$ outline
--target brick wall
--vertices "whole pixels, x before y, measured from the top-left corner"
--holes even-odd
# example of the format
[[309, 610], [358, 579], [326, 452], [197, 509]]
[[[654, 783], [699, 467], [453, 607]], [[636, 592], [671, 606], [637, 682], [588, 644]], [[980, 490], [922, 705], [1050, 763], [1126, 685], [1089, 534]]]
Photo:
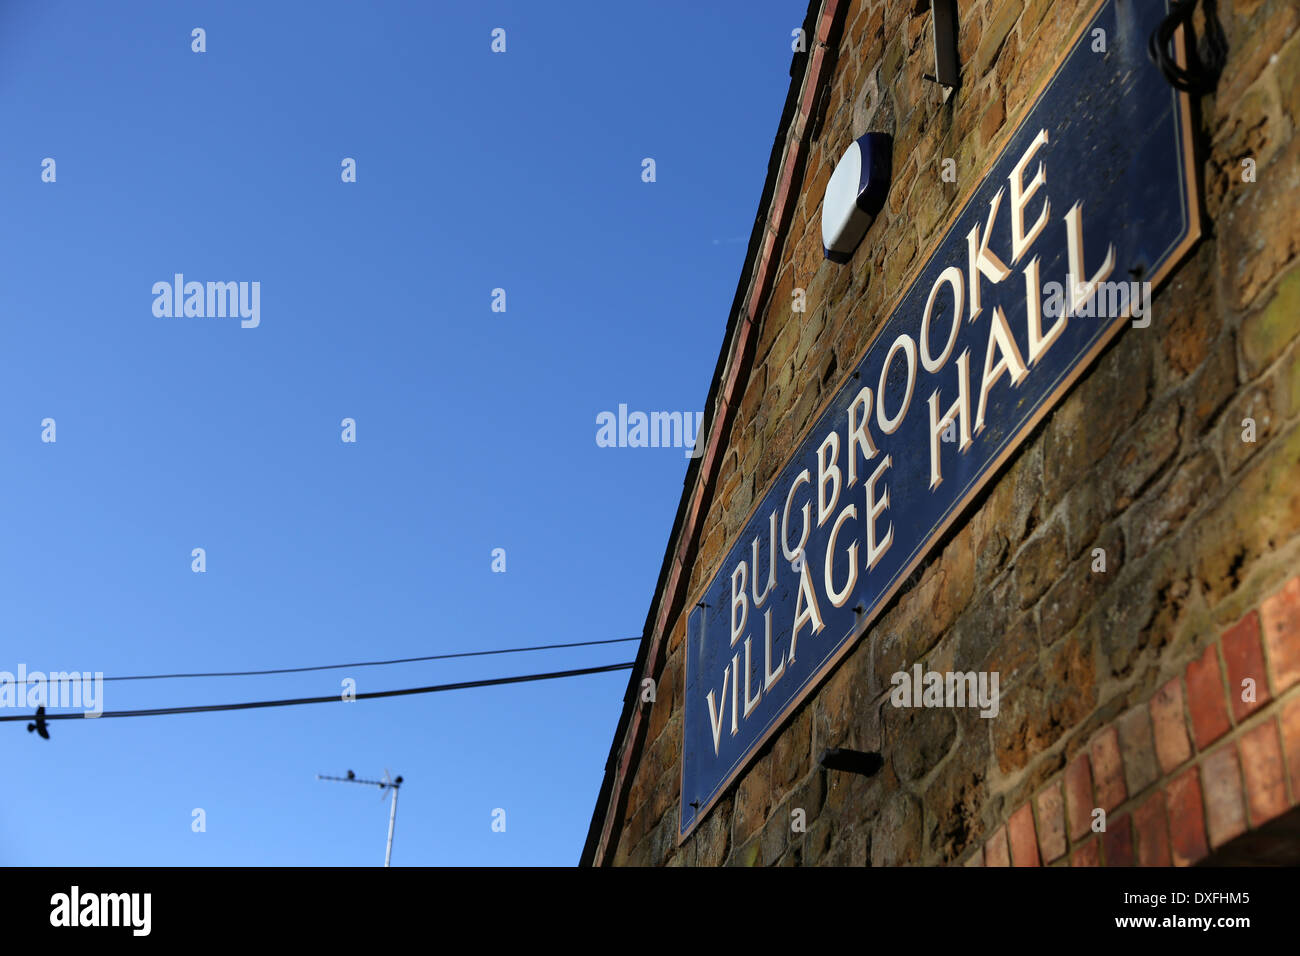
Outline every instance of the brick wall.
[[[1234, 625], [1147, 700], [1130, 708], [1087, 740], [1065, 770], [1055, 775], [965, 860], [965, 865], [1182, 866], [1202, 862], [1300, 863], [1300, 577], [1296, 577]], [[1227, 860], [1209, 856], [1227, 845], [1239, 847]], [[1254, 830], [1255, 840], [1237, 840]]]
[[[619, 864], [1186, 864], [1251, 847], [1266, 855], [1272, 829], [1291, 825], [1300, 791], [1300, 316], [1300, 11], [1292, 0], [1236, 0], [1219, 6], [1231, 52], [1217, 91], [1198, 102], [1207, 235], [1156, 295], [1150, 328], [1127, 328], [1028, 439], [853, 650], [795, 712], [682, 846], [677, 846], [685, 614], [668, 618], [654, 704], [646, 704], [644, 740], [629, 752], [625, 803], [597, 860]], [[692, 594], [714, 575], [758, 496], [794, 450], [814, 411], [871, 339], [893, 298], [908, 285], [976, 174], [998, 149], [1087, 11], [1092, 0], [993, 0], [960, 3], [962, 87], [948, 100], [921, 73], [932, 70], [930, 17], [907, 2], [849, 2], [818, 137], [804, 136], [794, 170], [799, 196], [775, 249], [776, 266], [752, 352], [732, 356], [744, 383], [694, 541], [685, 589]], [[893, 133], [895, 174], [888, 205], [848, 266], [822, 259], [819, 201], [836, 159], [863, 128], [859, 94], [876, 70], [884, 101], [871, 126]], [[888, 675], [917, 663], [937, 671], [997, 670], [1001, 675], [1002, 712], [986, 720], [972, 710], [894, 709], [887, 703]], [[834, 745], [882, 752], [886, 766], [873, 778], [823, 771], [815, 755]], [[957, 160], [958, 183], [940, 181], [944, 157]], [[791, 312], [793, 290], [806, 290], [807, 312]], [[1255, 703], [1240, 700], [1245, 677], [1256, 681]], [[1255, 182], [1242, 181], [1242, 159], [1255, 160]], [[1105, 832], [1091, 829], [1095, 808], [1106, 811]], [[1241, 440], [1246, 417], [1256, 422], [1255, 442]], [[1106, 571], [1092, 570], [1096, 548], [1106, 551]], [[791, 828], [794, 809], [804, 810], [805, 828]]]

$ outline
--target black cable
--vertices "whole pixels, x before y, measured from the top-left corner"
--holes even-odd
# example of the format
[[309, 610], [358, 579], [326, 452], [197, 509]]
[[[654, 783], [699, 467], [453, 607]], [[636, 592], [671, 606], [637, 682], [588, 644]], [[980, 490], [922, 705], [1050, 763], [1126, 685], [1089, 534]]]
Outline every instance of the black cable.
[[[1198, 50], [1192, 19], [1198, 0], [1173, 0], [1171, 11], [1149, 38], [1148, 54], [1170, 84], [1181, 91], [1201, 96], [1214, 90], [1227, 57], [1227, 40], [1217, 16], [1216, 0], [1204, 0], [1206, 31], [1202, 50]], [[1172, 52], [1171, 41], [1180, 26], [1185, 26], [1185, 48], [1188, 67], [1184, 68], [1178, 65]]]
[[[40, 718], [46, 721], [54, 719], [94, 719], [228, 711], [344, 701], [339, 693], [327, 696], [265, 701], [257, 701], [226, 704], [188, 706], [102, 712], [95, 718], [90, 718], [82, 711], [43, 713]], [[348, 699], [375, 699], [545, 680], [601, 673], [633, 668], [634, 664], [629, 662], [604, 666], [538, 674], [481, 680], [403, 689], [359, 693]], [[37, 715], [33, 714], [18, 715], [0, 715], [0, 722], [28, 720]]]
[[[641, 641], [640, 637], [555, 644], [471, 652], [463, 652], [398, 659], [340, 664], [241, 671], [181, 673], [109, 677], [102, 678], [103, 682], [164, 679], [250, 676], [318, 671], [389, 665], [395, 664], [545, 650], [593, 646], [635, 641]], [[43, 683], [42, 679], [27, 678], [22, 684]]]

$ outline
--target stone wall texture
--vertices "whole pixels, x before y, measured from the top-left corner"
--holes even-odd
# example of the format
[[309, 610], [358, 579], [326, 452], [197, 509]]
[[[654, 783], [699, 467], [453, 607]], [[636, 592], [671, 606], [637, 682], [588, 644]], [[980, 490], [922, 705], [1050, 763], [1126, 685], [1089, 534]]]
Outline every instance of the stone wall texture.
[[[1300, 8], [1294, 0], [1234, 0], [1218, 5], [1231, 53], [1215, 93], [1197, 100], [1205, 237], [1156, 293], [1151, 326], [1125, 329], [1029, 437], [848, 655], [804, 701], [683, 844], [677, 845], [685, 612], [673, 616], [652, 675], [659, 686], [626, 776], [624, 802], [597, 809], [597, 820], [618, 813], [595, 862], [638, 865], [1166, 865], [1221, 860], [1248, 849], [1262, 862], [1296, 826], [1300, 794], [1300, 169]], [[1090, 0], [976, 0], [959, 2], [961, 87], [948, 101], [922, 74], [933, 70], [931, 16], [911, 2], [849, 1], [818, 124], [807, 130], [794, 175], [798, 197], [773, 253], [774, 269], [711, 495], [706, 497], [685, 590], [692, 595], [715, 574], [756, 498], [795, 449], [813, 414], [883, 322], [889, 303], [912, 281], [925, 249], [943, 232], [969, 182], [997, 151], [1094, 3]], [[848, 266], [822, 258], [819, 202], [835, 162], [863, 127], [860, 95], [874, 73], [884, 98], [873, 125], [894, 134], [894, 177], [889, 203]], [[888, 704], [889, 675], [920, 662], [926, 670], [1000, 672], [1001, 713], [985, 720], [972, 709], [895, 709]], [[816, 755], [835, 745], [882, 752], [886, 765], [874, 778], [822, 770]], [[957, 184], [939, 178], [943, 157], [957, 160]], [[790, 310], [795, 289], [806, 290], [806, 312]], [[1242, 181], [1242, 159], [1255, 160], [1255, 182]], [[1256, 422], [1255, 442], [1241, 439], [1246, 418]], [[1105, 549], [1106, 571], [1092, 570], [1096, 548]]]

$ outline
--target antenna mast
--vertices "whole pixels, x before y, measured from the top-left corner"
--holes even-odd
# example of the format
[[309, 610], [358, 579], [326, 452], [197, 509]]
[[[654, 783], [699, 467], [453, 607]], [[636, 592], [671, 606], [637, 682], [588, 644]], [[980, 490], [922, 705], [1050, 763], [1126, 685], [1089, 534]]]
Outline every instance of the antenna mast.
[[403, 782], [403, 776], [391, 777], [386, 769], [384, 781], [365, 780], [356, 777], [353, 771], [349, 770], [346, 777], [339, 777], [317, 774], [316, 779], [378, 786], [382, 792], [385, 788], [391, 789], [392, 795], [384, 867], [390, 866], [395, 820], [398, 790]]

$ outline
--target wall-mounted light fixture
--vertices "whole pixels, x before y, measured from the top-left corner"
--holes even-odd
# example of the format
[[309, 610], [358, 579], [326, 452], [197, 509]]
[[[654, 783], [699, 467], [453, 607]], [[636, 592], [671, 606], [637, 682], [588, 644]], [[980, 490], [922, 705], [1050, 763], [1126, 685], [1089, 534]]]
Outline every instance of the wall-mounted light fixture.
[[887, 133], [871, 132], [854, 141], [836, 166], [827, 184], [822, 205], [822, 235], [825, 258], [837, 263], [848, 262], [885, 202], [890, 184], [892, 141]]
[[[945, 86], [945, 97], [959, 85], [957, 4], [956, 0], [928, 0], [933, 15], [933, 27], [935, 70], [934, 74], [923, 74], [925, 78]], [[916, 11], [923, 10], [927, 0], [919, 0]]]

